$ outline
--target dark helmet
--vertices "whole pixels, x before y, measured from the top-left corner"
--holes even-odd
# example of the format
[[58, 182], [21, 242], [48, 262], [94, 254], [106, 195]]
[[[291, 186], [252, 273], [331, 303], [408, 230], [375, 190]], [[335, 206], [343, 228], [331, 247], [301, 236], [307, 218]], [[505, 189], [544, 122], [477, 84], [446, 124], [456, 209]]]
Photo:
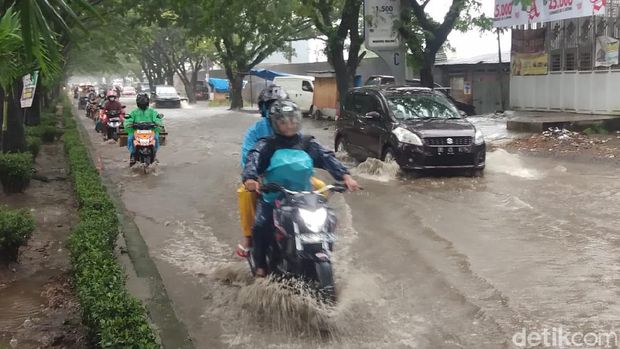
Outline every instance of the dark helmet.
[[149, 107], [150, 101], [150, 99], [147, 93], [138, 93], [136, 97], [136, 103], [139, 109], [145, 110]]
[[281, 99], [286, 99], [287, 96], [282, 87], [274, 84], [272, 84], [260, 91], [258, 98], [258, 104], [259, 108], [263, 114], [263, 116], [267, 116], [265, 111], [268, 111], [271, 104], [275, 101]]
[[281, 134], [278, 126], [278, 122], [282, 120], [286, 120], [294, 123], [297, 127], [297, 133], [301, 129], [302, 115], [300, 110], [296, 103], [292, 101], [288, 100], [275, 100], [271, 105], [269, 111], [269, 115], [273, 131], [277, 134]]

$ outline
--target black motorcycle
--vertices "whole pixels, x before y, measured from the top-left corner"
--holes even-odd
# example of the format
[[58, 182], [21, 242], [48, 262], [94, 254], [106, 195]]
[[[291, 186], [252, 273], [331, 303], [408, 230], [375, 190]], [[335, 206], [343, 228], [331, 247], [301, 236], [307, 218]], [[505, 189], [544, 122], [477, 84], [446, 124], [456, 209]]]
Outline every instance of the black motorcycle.
[[[336, 301], [336, 290], [334, 282], [331, 260], [331, 256], [335, 239], [335, 231], [337, 219], [335, 213], [328, 206], [327, 199], [323, 194], [327, 192], [345, 193], [346, 187], [341, 184], [329, 185], [319, 191], [309, 192], [297, 192], [288, 190], [276, 184], [266, 184], [261, 189], [262, 193], [278, 192], [283, 195], [275, 203], [274, 217], [275, 233], [267, 252], [267, 264], [269, 273], [287, 278], [291, 277], [304, 281], [317, 291], [320, 297], [324, 302], [332, 304]], [[254, 275], [256, 267], [251, 253], [247, 258]]]
[[106, 131], [106, 133], [103, 138], [107, 140], [112, 139], [117, 141], [119, 137], [119, 133], [122, 126], [123, 120], [121, 116], [122, 112], [117, 110], [111, 110], [107, 112], [106, 118], [103, 127]]

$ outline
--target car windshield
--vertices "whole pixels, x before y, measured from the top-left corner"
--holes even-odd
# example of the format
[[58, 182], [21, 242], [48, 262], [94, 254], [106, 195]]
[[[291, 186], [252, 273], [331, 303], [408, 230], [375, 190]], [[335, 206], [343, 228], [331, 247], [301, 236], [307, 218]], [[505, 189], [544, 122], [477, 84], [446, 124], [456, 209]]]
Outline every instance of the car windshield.
[[420, 94], [416, 95], [401, 95], [388, 97], [388, 105], [398, 120], [427, 119], [441, 119], [460, 118], [459, 112], [451, 102], [441, 95], [429, 94]]
[[169, 95], [167, 94], [172, 94], [176, 95], [176, 91], [174, 87], [161, 87], [157, 88], [157, 94], [164, 94]]

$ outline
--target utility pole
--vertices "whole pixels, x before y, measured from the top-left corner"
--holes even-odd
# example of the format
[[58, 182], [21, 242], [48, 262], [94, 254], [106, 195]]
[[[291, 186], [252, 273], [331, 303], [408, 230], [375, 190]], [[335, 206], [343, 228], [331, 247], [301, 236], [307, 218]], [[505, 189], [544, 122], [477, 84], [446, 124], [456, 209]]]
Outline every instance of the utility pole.
[[504, 112], [506, 108], [504, 96], [504, 92], [503, 71], [503, 65], [502, 58], [501, 43], [500, 39], [502, 30], [500, 28], [496, 28], [498, 48], [498, 69], [497, 67], [499, 85], [500, 101], [501, 111]]

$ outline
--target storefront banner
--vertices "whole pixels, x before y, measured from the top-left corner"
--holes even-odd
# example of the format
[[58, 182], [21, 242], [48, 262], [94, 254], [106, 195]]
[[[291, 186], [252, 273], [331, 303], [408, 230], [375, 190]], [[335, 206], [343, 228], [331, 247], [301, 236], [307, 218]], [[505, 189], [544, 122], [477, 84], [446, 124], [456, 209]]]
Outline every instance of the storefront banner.
[[615, 65], [619, 63], [619, 51], [620, 47], [619, 40], [608, 36], [599, 36], [596, 40], [596, 58], [595, 67], [609, 67]]
[[494, 27], [507, 27], [523, 25], [530, 23], [545, 22], [596, 15], [605, 15], [606, 0], [496, 0], [494, 10]]

